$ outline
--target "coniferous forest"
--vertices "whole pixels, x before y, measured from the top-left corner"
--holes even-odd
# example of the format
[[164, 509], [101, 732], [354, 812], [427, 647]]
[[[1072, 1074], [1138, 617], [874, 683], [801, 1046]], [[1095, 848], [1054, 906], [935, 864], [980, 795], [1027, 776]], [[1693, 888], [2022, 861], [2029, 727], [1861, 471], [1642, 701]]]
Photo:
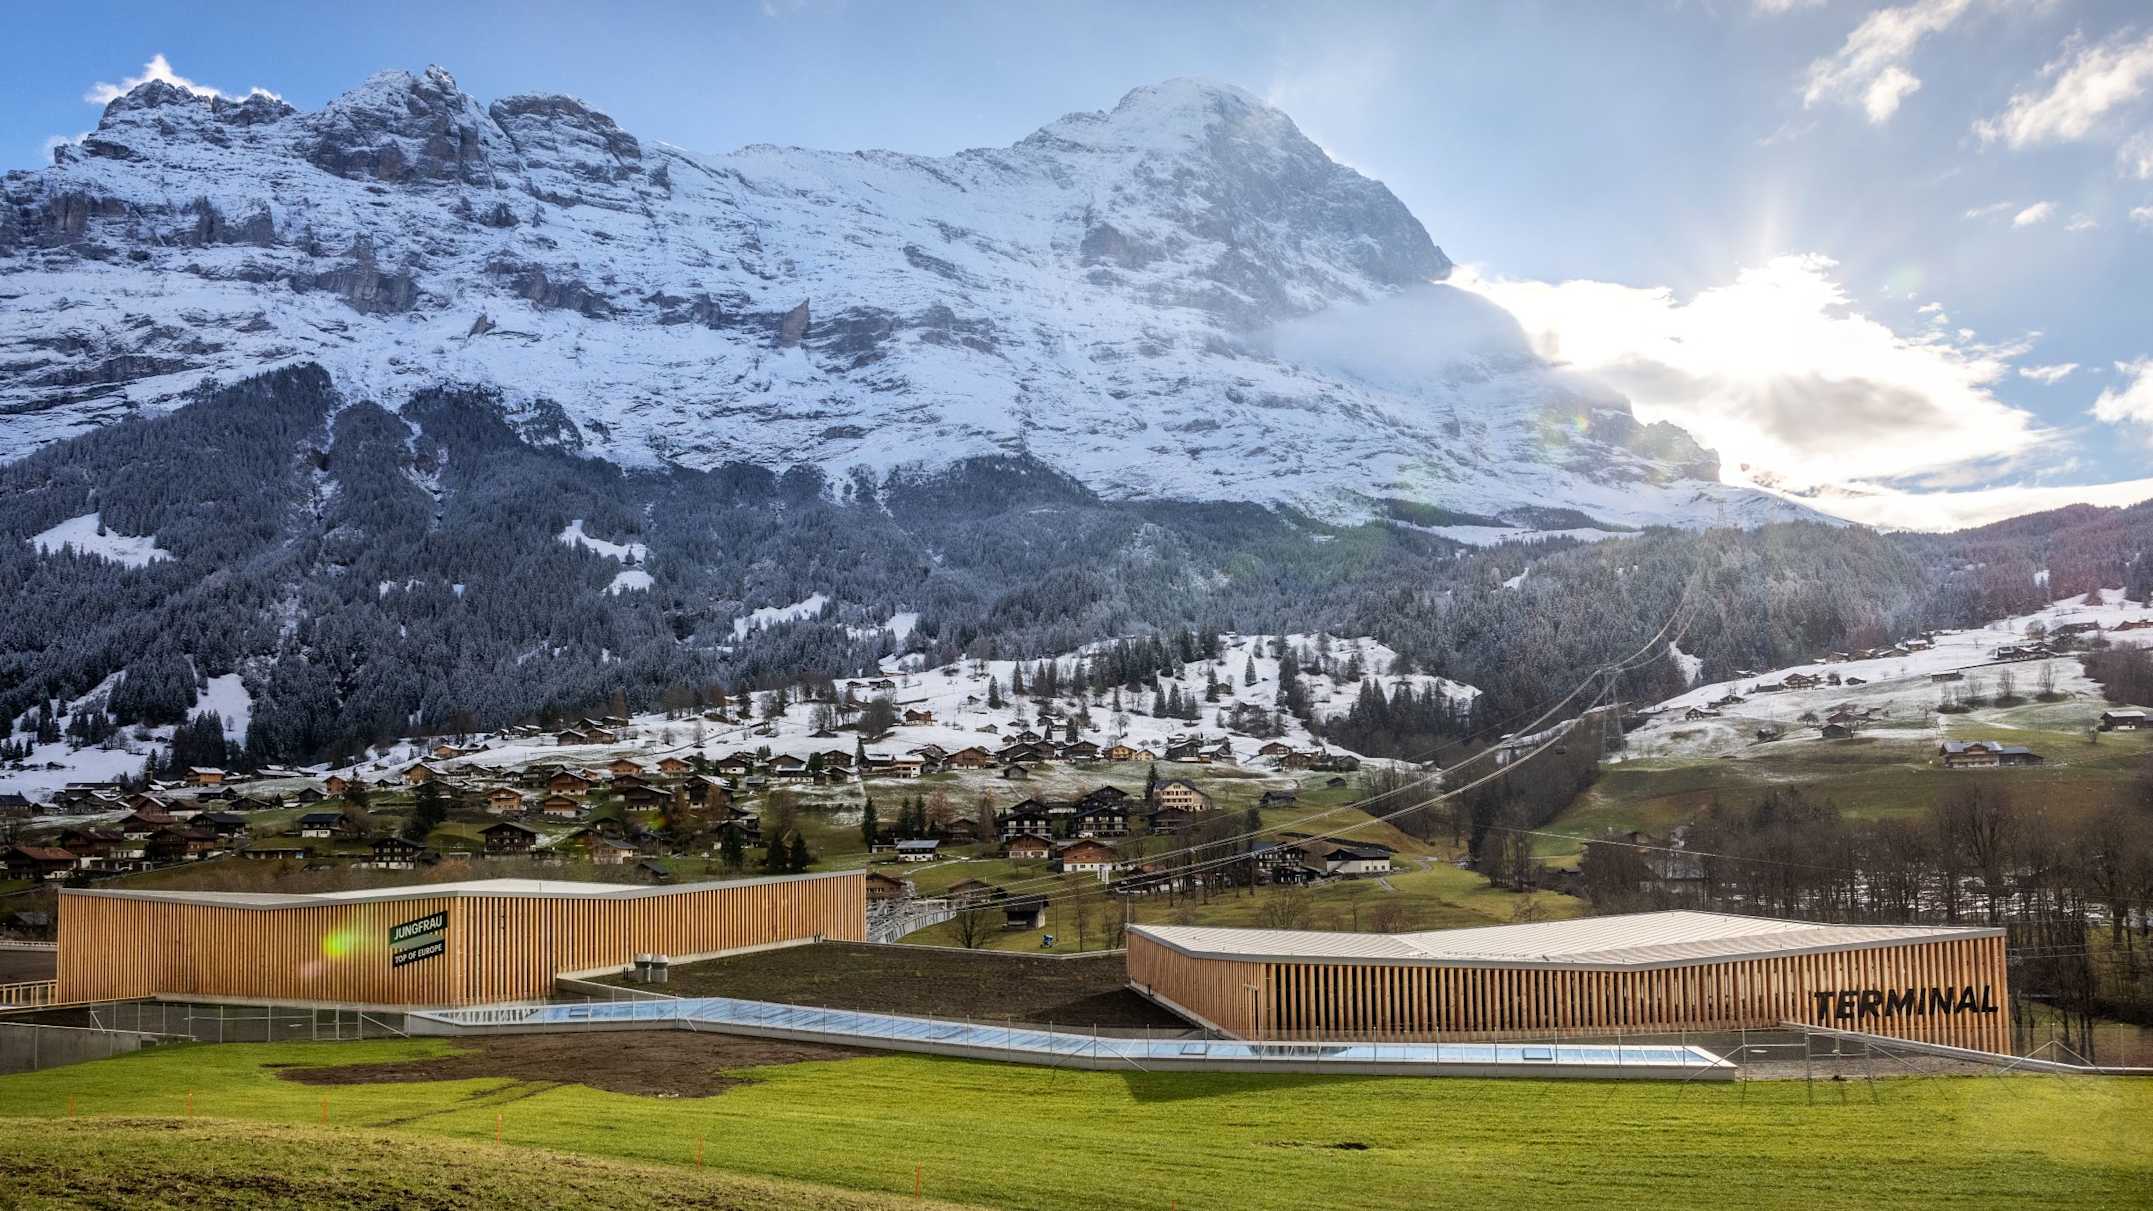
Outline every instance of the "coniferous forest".
[[[1332, 727], [1336, 742], [1375, 753], [1412, 751], [1557, 699], [1597, 666], [1630, 653], [1676, 617], [1675, 644], [1713, 680], [1933, 627], [1971, 625], [2101, 587], [2153, 591], [2153, 510], [2077, 507], [1952, 535], [1892, 535], [1816, 522], [1712, 531], [1653, 530], [1592, 544], [1560, 539], [1475, 549], [1394, 520], [1338, 522], [1237, 502], [1108, 501], [1024, 456], [974, 460], [934, 473], [831, 477], [813, 467], [626, 470], [517, 429], [483, 392], [428, 391], [396, 411], [338, 396], [321, 370], [303, 366], [204, 391], [174, 414], [115, 423], [0, 468], [0, 578], [12, 587], [0, 630], [0, 711], [28, 731], [42, 711], [101, 692], [113, 725], [180, 723], [209, 677], [240, 673], [255, 701], [245, 754], [254, 761], [323, 759], [398, 735], [479, 729], [620, 700], [640, 709], [856, 674], [902, 646], [935, 664], [966, 657], [1039, 659], [1109, 638], [1254, 632], [1371, 635], [1399, 652], [1399, 669], [1373, 669], [1351, 713]], [[134, 567], [79, 553], [40, 554], [29, 537], [93, 511], [112, 533], [150, 538], [170, 557]], [[1381, 679], [1410, 670], [1482, 687], [1477, 719]], [[1678, 691], [1684, 675], [1671, 652], [1625, 673], [1624, 697], [1650, 701]], [[818, 613], [767, 627], [736, 625], [756, 610], [821, 599]], [[575, 522], [620, 558], [560, 539]], [[902, 641], [883, 624], [908, 611], [919, 619]]]

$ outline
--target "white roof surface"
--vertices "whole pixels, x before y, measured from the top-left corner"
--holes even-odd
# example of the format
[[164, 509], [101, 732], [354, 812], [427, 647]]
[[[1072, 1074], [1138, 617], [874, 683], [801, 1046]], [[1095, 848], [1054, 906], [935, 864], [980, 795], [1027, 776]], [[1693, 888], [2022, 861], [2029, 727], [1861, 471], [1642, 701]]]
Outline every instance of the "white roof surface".
[[1525, 924], [1392, 934], [1170, 926], [1131, 926], [1132, 930], [1185, 954], [1216, 958], [1511, 967], [1610, 968], [1657, 967], [2003, 935], [2002, 929], [1961, 927], [1827, 924], [1692, 911], [1663, 911]]
[[858, 875], [859, 871], [836, 871], [811, 874], [663, 885], [505, 878], [458, 881], [314, 893], [281, 893], [166, 890], [62, 889], [62, 895], [90, 895], [231, 907], [274, 908], [446, 896], [566, 897], [627, 899], [680, 894], [707, 889]]

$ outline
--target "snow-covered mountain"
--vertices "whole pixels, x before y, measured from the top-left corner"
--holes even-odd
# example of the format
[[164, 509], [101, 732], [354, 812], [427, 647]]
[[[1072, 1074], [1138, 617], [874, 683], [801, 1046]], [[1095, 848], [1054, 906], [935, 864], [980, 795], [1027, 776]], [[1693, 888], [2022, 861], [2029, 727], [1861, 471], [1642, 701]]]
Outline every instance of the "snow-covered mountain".
[[1442, 283], [1452, 263], [1388, 189], [1331, 160], [1284, 114], [1229, 86], [1178, 80], [1133, 91], [1109, 112], [1071, 114], [1008, 147], [942, 157], [753, 146], [719, 157], [642, 141], [574, 98], [518, 95], [483, 105], [436, 68], [384, 72], [312, 113], [260, 94], [235, 102], [152, 81], [111, 102], [94, 133], [56, 153], [54, 167], [0, 180], [0, 458], [11, 459], [119, 416], [176, 407], [200, 384], [319, 362], [347, 397], [396, 405], [439, 383], [490, 387], [529, 440], [561, 444], [626, 466], [817, 465], [834, 479], [1022, 451], [1114, 498], [1227, 499], [1289, 504], [1335, 518], [1386, 514], [1466, 536], [1608, 524], [1752, 522], [1807, 515], [1799, 506], [1717, 482], [1717, 459], [1676, 428], [1638, 424], [1622, 398], [1540, 363], [1506, 313]]

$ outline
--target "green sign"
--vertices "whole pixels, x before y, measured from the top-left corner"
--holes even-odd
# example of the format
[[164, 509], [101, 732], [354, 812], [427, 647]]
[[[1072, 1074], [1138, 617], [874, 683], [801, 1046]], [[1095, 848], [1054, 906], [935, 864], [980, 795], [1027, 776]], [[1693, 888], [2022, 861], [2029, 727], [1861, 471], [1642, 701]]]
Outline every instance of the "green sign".
[[388, 939], [392, 954], [392, 967], [400, 967], [445, 953], [445, 937], [448, 915], [444, 912], [436, 912], [426, 916], [396, 925], [389, 930]]

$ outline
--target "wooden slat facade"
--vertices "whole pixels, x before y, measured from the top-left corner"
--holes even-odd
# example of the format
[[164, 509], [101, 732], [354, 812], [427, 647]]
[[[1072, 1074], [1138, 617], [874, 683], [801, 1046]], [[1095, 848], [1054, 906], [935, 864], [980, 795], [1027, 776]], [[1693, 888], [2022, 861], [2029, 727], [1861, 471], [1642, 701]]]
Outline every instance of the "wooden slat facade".
[[[1323, 962], [1207, 957], [1185, 954], [1133, 930], [1127, 939], [1129, 980], [1238, 1037], [1277, 1040], [1463, 1041], [1532, 1035], [1604, 1035], [1775, 1028], [1790, 1021], [1999, 1052], [2009, 1051], [2010, 1021], [2004, 937], [1990, 936], [1861, 947], [1792, 955], [1623, 969], [1546, 966], [1453, 965], [1391, 961]], [[1816, 993], [1853, 993], [1850, 1018], [1837, 1017], [1843, 1003], [1835, 996], [1820, 1016]], [[1953, 998], [1949, 1012], [1935, 1004], [1941, 991]], [[1962, 1012], [1958, 1004], [1970, 988], [1975, 1004]], [[1864, 989], [1885, 999], [1863, 1005]], [[1912, 1004], [1891, 997], [1915, 992]]]
[[[639, 890], [620, 896], [473, 891], [429, 895], [420, 887], [394, 898], [279, 906], [224, 904], [70, 889], [60, 893], [57, 977], [62, 1000], [81, 1001], [162, 995], [379, 1005], [456, 1006], [545, 997], [560, 974], [622, 968], [642, 952], [697, 957], [799, 940], [866, 940], [865, 873], [853, 872]], [[446, 915], [441, 954], [399, 966], [392, 964], [391, 929], [438, 912]]]

